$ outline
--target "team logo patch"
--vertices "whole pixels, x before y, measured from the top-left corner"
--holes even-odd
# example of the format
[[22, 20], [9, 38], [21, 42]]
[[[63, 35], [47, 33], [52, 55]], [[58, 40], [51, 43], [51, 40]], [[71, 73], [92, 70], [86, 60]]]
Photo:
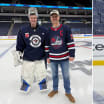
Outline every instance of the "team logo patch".
[[30, 45], [35, 48], [39, 47], [41, 44], [41, 37], [38, 35], [32, 35], [30, 38]]
[[71, 40], [73, 40], [73, 35], [71, 33], [70, 37], [71, 35]]
[[60, 36], [56, 36], [52, 38], [51, 40], [51, 44], [55, 50], [56, 49], [57, 49], [61, 47], [63, 43], [62, 38]]
[[25, 33], [25, 38], [29, 38], [29, 33]]

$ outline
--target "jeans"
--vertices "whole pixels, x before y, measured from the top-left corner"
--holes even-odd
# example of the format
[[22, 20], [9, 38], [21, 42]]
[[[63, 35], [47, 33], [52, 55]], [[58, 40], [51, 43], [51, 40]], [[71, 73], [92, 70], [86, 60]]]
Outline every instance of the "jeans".
[[54, 91], [58, 91], [58, 84], [59, 80], [58, 75], [58, 65], [60, 65], [62, 73], [64, 84], [65, 92], [68, 94], [72, 93], [71, 92], [70, 83], [69, 70], [69, 60], [63, 60], [61, 61], [51, 61], [50, 65], [51, 65], [52, 72], [53, 84], [53, 89]]

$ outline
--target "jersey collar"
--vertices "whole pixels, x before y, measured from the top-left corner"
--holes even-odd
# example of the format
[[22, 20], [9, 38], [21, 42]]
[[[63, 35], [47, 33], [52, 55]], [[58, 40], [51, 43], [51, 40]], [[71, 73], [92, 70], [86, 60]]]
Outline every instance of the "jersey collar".
[[51, 30], [56, 31], [58, 31], [62, 26], [62, 24], [60, 24], [60, 26], [56, 28], [51, 27]]

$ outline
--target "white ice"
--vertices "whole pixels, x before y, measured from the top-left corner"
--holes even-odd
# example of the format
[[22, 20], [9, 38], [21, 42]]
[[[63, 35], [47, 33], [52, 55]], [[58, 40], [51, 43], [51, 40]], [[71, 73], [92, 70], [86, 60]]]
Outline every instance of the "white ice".
[[[62, 77], [61, 72], [59, 69], [60, 72], [59, 93], [52, 98], [50, 98], [47, 96], [50, 90], [51, 91], [52, 89], [51, 70], [49, 66], [47, 72], [48, 74], [48, 79], [49, 77], [48, 85], [49, 91], [42, 93], [39, 90], [38, 84], [36, 83], [34, 83], [31, 90], [29, 94], [26, 94], [20, 93], [20, 88], [21, 66], [17, 67], [14, 67], [13, 64], [12, 50], [16, 49], [15, 48], [15, 40], [0, 40], [0, 104], [59, 104], [57, 103], [64, 104], [71, 104], [71, 102], [66, 98], [64, 90]], [[72, 68], [71, 70], [70, 68], [71, 85], [72, 93], [76, 100], [76, 103], [74, 104], [92, 104], [92, 77], [91, 73], [89, 75], [89, 73], [91, 70], [91, 65], [85, 63], [91, 62], [92, 52], [92, 50], [88, 48], [84, 47], [77, 47], [76, 50], [76, 58], [74, 62], [72, 63], [70, 63]], [[84, 42], [80, 43], [83, 44]], [[74, 63], [74, 67], [73, 65]], [[81, 64], [78, 64], [79, 63]]]
[[93, 80], [94, 90], [94, 104], [104, 104], [104, 80], [103, 82], [104, 76], [104, 66], [94, 66], [93, 69], [93, 76], [94, 82]]

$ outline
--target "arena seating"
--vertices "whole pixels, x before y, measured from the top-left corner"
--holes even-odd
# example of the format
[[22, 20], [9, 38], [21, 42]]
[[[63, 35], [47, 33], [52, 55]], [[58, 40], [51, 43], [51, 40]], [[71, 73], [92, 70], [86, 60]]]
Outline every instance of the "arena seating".
[[[92, 32], [91, 24], [77, 23], [69, 23], [71, 24], [67, 24], [71, 29], [73, 34], [91, 34]], [[7, 35], [11, 25], [11, 22], [0, 22], [0, 36], [5, 35]], [[17, 35], [20, 28], [25, 25], [29, 23], [15, 23], [13, 26], [11, 33], [11, 35]], [[44, 23], [41, 25], [47, 28], [48, 28], [52, 25], [49, 23]], [[103, 30], [102, 26], [100, 29], [101, 30], [96, 30], [96, 33], [100, 33], [99, 32], [101, 33]], [[99, 28], [99, 24], [96, 24], [96, 28]]]
[[11, 22], [0, 22], [0, 36], [5, 35], [7, 35], [10, 27], [11, 26]]
[[96, 35], [104, 35], [104, 0], [93, 0], [93, 34]]
[[15, 23], [14, 25], [11, 33], [13, 34], [11, 35], [17, 35], [20, 28], [24, 25], [29, 24], [27, 23]]

